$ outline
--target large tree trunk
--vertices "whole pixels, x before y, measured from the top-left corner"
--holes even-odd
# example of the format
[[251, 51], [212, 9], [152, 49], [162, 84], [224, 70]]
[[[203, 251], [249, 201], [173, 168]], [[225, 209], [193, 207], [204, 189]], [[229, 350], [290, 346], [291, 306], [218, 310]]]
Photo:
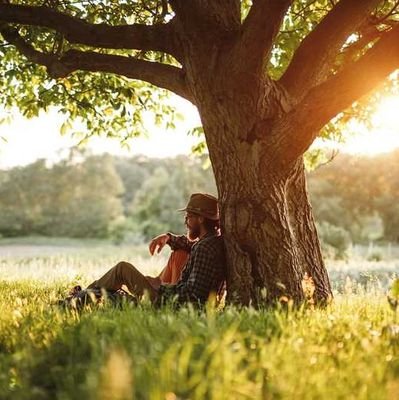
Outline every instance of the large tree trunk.
[[[242, 304], [272, 303], [284, 296], [300, 304], [305, 298], [301, 283], [306, 274], [315, 281], [315, 301], [324, 302], [331, 296], [330, 284], [324, 265], [306, 188], [302, 154], [292, 161], [278, 159], [276, 153], [285, 135], [296, 130], [295, 126], [279, 125], [275, 122], [289, 112], [292, 102], [282, 87], [268, 78], [264, 71], [264, 66], [250, 70], [245, 59], [240, 58], [241, 48], [234, 47], [239, 30], [220, 30], [214, 19], [204, 20], [189, 17], [192, 10], [187, 8], [180, 16], [179, 23], [174, 29], [187, 33], [179, 35], [184, 61], [187, 82], [200, 114], [218, 189], [224, 235], [228, 260], [228, 300]], [[213, 8], [215, 15], [223, 15], [224, 2]], [[212, 39], [206, 40], [208, 34]]]
[[[321, 254], [319, 242], [307, 196], [303, 168], [298, 167], [284, 178], [276, 179], [271, 175], [259, 178], [255, 185], [243, 184], [235, 184], [237, 182], [234, 170], [223, 174], [223, 183], [218, 185], [221, 190], [222, 224], [224, 232], [229, 265], [228, 285], [229, 299], [247, 304], [264, 300], [268, 303], [285, 296], [299, 303], [305, 299], [302, 284], [305, 274], [313, 278], [315, 285], [315, 301], [325, 302], [331, 294], [330, 285]], [[244, 162], [241, 166], [244, 170], [251, 170], [254, 166]]]
[[228, 259], [228, 300], [236, 303], [247, 304], [272, 303], [281, 298], [293, 299], [298, 304], [305, 299], [302, 282], [306, 275], [312, 278], [315, 286], [314, 299], [317, 303], [325, 303], [332, 295], [329, 279], [323, 261], [318, 237], [308, 197], [302, 156], [287, 169], [282, 169], [280, 165], [273, 160], [273, 154], [266, 142], [258, 141], [231, 140], [240, 134], [236, 131], [252, 125], [241, 103], [241, 112], [234, 106], [228, 107], [228, 111], [214, 106], [200, 110], [217, 184], [222, 214], [222, 223]]

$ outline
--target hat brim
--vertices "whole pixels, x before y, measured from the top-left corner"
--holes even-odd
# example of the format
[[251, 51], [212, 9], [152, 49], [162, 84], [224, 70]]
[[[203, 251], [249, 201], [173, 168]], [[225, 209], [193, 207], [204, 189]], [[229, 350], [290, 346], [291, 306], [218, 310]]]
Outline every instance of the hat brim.
[[220, 218], [218, 214], [209, 214], [203, 211], [196, 209], [187, 207], [185, 208], [176, 210], [179, 212], [191, 212], [212, 220], [219, 220]]

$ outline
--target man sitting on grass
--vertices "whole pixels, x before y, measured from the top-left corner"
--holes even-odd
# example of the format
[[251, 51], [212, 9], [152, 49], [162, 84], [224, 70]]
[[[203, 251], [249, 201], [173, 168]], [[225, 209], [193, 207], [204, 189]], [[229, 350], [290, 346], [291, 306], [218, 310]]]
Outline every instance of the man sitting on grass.
[[[162, 250], [167, 243], [174, 252], [163, 272], [156, 278], [145, 276], [131, 264], [123, 261], [118, 263], [100, 278], [89, 285], [87, 289], [104, 289], [108, 291], [116, 291], [126, 286], [131, 293], [140, 299], [146, 292], [152, 303], [161, 304], [173, 298], [179, 303], [189, 303], [204, 304], [211, 293], [218, 294], [226, 279], [226, 267], [224, 245], [223, 240], [219, 233], [219, 216], [217, 199], [209, 194], [196, 193], [191, 195], [187, 206], [181, 210], [185, 212], [185, 224], [187, 228], [187, 235], [177, 236], [170, 233], [161, 234], [153, 239], [150, 243], [149, 248], [151, 255]], [[182, 261], [186, 262], [180, 276], [180, 269], [182, 265]], [[184, 260], [184, 253], [189, 255]], [[178, 277], [177, 282], [172, 279]]]

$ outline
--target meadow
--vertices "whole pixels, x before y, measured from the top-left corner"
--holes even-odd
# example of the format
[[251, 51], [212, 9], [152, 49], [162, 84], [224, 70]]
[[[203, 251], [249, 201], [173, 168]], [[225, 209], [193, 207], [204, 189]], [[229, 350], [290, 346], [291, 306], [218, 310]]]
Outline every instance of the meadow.
[[7, 241], [2, 239], [0, 245], [0, 399], [167, 399], [399, 399], [399, 335], [395, 313], [388, 305], [386, 294], [390, 283], [399, 270], [399, 260], [395, 258], [379, 261], [352, 258], [346, 261], [326, 262], [334, 285], [335, 299], [325, 310], [307, 307], [297, 310], [283, 308], [258, 310], [227, 307], [221, 312], [210, 305], [202, 313], [188, 307], [176, 311], [169, 308], [153, 309], [147, 302], [137, 306], [126, 304], [119, 308], [107, 305], [78, 312], [60, 308], [56, 301], [65, 296], [71, 286], [78, 283], [85, 285], [120, 260], [133, 261], [145, 274], [157, 273], [165, 263], [167, 254], [149, 258], [145, 246], [116, 246], [100, 241], [83, 242], [45, 239]]

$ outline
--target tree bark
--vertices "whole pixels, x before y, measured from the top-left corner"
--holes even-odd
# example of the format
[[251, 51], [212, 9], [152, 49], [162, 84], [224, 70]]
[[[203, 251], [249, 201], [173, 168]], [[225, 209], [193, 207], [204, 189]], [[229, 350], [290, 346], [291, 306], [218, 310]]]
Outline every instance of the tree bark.
[[[222, 223], [228, 258], [228, 292], [230, 301], [247, 304], [271, 303], [283, 297], [294, 300], [297, 304], [305, 300], [302, 285], [305, 274], [313, 279], [315, 287], [314, 300], [319, 303], [325, 303], [332, 295], [328, 276], [323, 261], [305, 183], [305, 177], [302, 163], [298, 163], [286, 176], [278, 178], [272, 173], [258, 179], [256, 187], [241, 178], [237, 179], [235, 172], [224, 167], [222, 182], [218, 182], [218, 186], [221, 191]], [[248, 171], [256, 167], [247, 161], [241, 168]]]
[[[332, 296], [331, 288], [327, 272], [325, 268], [306, 186], [306, 180], [302, 156], [286, 170], [281, 169], [281, 162], [273, 159], [272, 141], [260, 140], [259, 137], [274, 137], [260, 121], [251, 109], [252, 100], [245, 97], [235, 104], [228, 101], [229, 95], [227, 90], [224, 100], [204, 102], [199, 108], [206, 136], [219, 194], [223, 230], [228, 261], [228, 301], [248, 305], [270, 304], [283, 298], [286, 302], [289, 298], [299, 305], [305, 300], [302, 282], [305, 277], [312, 277], [315, 287], [313, 300], [318, 303], [326, 303]], [[272, 106], [268, 98], [268, 109]], [[295, 129], [294, 125], [287, 129]]]
[[300, 160], [295, 168], [287, 185], [287, 199], [289, 207], [289, 215], [293, 216], [293, 221], [292, 226], [297, 244], [299, 261], [302, 268], [302, 274], [307, 273], [308, 276], [312, 278], [315, 286], [314, 299], [317, 303], [324, 303], [332, 298], [332, 293], [329, 279], [322, 255], [320, 243], [317, 232], [311, 205], [309, 199], [303, 162]]
[[297, 129], [294, 123], [282, 126], [278, 125], [279, 118], [290, 111], [290, 101], [283, 87], [263, 74], [247, 68], [246, 61], [238, 57], [233, 34], [230, 41], [223, 37], [223, 52], [216, 42], [210, 47], [203, 37], [193, 33], [189, 39], [178, 31], [186, 29], [183, 21], [179, 20], [176, 29], [185, 57], [186, 82], [194, 98], [200, 114], [217, 186], [221, 213], [221, 222], [225, 241], [228, 265], [228, 301], [246, 305], [270, 304], [282, 298], [291, 299], [298, 305], [306, 299], [301, 285], [306, 273], [315, 283], [315, 302], [325, 302], [332, 296], [329, 279], [324, 265], [307, 191], [302, 156], [288, 164], [278, 156], [281, 136]]
[[[228, 180], [235, 179], [234, 174], [224, 174], [224, 182], [222, 186], [229, 189], [222, 194], [223, 226], [229, 263], [229, 273], [228, 288], [231, 300], [247, 304], [264, 300], [268, 303], [285, 296], [299, 303], [305, 299], [301, 284], [306, 272], [315, 281], [315, 301], [324, 302], [331, 296], [331, 290], [321, 255], [318, 238], [304, 185], [303, 173], [295, 170], [286, 178], [276, 181], [270, 176], [261, 183], [256, 189], [241, 185], [230, 190], [233, 185]], [[247, 165], [243, 167], [250, 169], [254, 166]]]

